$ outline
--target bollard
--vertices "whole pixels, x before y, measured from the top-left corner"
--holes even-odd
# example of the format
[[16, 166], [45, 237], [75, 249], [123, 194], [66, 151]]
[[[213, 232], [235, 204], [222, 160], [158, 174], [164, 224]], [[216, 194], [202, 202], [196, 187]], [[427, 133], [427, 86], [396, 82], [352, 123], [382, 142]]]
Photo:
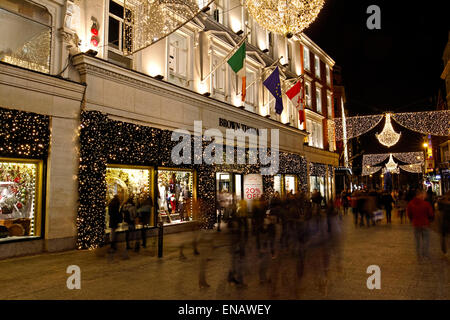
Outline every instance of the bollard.
[[161, 258], [163, 257], [163, 223], [162, 219], [159, 219], [158, 226], [158, 257]]

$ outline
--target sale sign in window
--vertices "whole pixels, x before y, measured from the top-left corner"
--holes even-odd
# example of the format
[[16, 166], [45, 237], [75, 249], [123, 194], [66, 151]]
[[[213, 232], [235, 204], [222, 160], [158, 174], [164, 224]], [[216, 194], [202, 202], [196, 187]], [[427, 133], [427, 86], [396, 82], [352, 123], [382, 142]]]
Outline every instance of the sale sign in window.
[[250, 174], [244, 176], [244, 196], [247, 201], [255, 200], [260, 198], [263, 192], [263, 184], [262, 175], [256, 174]]

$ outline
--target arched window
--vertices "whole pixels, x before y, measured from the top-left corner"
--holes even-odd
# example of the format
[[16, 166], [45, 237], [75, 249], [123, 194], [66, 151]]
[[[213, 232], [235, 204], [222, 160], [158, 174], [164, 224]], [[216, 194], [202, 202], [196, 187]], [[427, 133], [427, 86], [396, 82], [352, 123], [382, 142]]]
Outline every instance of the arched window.
[[45, 73], [50, 73], [51, 41], [51, 16], [45, 8], [35, 4], [30, 1], [18, 0], [0, 0], [0, 24], [3, 30], [0, 34], [0, 61], [8, 63], [29, 69]]

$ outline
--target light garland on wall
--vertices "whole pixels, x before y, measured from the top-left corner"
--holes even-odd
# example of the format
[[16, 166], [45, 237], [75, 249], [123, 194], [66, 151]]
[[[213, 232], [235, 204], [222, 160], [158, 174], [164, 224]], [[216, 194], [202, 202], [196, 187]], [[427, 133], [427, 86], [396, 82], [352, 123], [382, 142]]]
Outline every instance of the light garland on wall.
[[311, 162], [310, 165], [310, 173], [309, 171], [310, 176], [315, 176], [326, 177], [327, 173], [327, 165], [319, 163], [315, 163]]
[[45, 115], [4, 108], [0, 108], [0, 156], [9, 157], [25, 158], [44, 159], [47, 157], [50, 143], [50, 117]]
[[437, 136], [446, 136], [450, 135], [450, 110], [438, 110], [440, 111], [417, 112], [401, 113], [393, 114], [393, 119], [401, 125], [413, 131], [419, 132], [425, 134], [429, 134]]
[[[260, 164], [204, 165], [175, 165], [171, 159], [171, 151], [178, 141], [171, 141], [172, 131], [159, 129], [108, 119], [107, 115], [97, 111], [82, 111], [80, 119], [80, 157], [78, 178], [79, 182], [79, 205], [77, 219], [77, 248], [82, 249], [90, 249], [98, 247], [104, 244], [105, 237], [106, 193], [107, 189], [106, 180], [106, 172], [107, 164], [139, 165], [146, 166], [161, 166], [196, 170], [198, 179], [197, 186], [197, 198], [201, 215], [198, 219], [203, 228], [212, 228], [216, 221], [216, 172], [238, 172], [243, 174], [260, 173]], [[280, 152], [279, 173], [294, 174], [298, 177], [299, 189], [307, 191], [307, 179], [306, 159], [300, 155]], [[263, 190], [270, 196], [273, 192], [273, 176], [263, 176]], [[203, 141], [204, 147], [210, 143]], [[234, 150], [236, 159], [237, 148]]]
[[[345, 118], [346, 130], [347, 135], [346, 138], [348, 140], [356, 137], [368, 132], [378, 125], [381, 120], [383, 119], [383, 115], [371, 115], [367, 116], [361, 116], [347, 117]], [[335, 136], [337, 141], [344, 140], [343, 127], [342, 118], [334, 118], [336, 132]]]
[[147, 47], [164, 38], [191, 20], [207, 7], [215, 1], [211, 0], [166, 0], [162, 1], [146, 0], [124, 0], [124, 13], [123, 32], [124, 46], [123, 50], [126, 55], [130, 55]]
[[324, 0], [295, 0], [291, 1], [281, 0], [246, 0], [246, 5], [249, 12], [259, 25], [268, 30], [289, 37], [301, 32], [305, 29], [316, 19], [324, 4]]
[[381, 133], [379, 134], [375, 134], [376, 137], [381, 144], [388, 147], [388, 148], [393, 146], [398, 143], [399, 139], [400, 139], [401, 133], [399, 133], [395, 132], [392, 126], [391, 119], [391, 115], [392, 114], [388, 113], [385, 116], [386, 120], [385, 121], [385, 125]]

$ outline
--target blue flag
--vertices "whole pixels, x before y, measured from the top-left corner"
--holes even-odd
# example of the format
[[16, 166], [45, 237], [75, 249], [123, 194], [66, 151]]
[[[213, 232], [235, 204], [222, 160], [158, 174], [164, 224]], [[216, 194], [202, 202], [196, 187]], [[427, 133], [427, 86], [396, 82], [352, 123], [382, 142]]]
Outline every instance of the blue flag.
[[263, 83], [264, 85], [275, 98], [276, 99], [275, 110], [277, 114], [281, 114], [283, 110], [282, 92], [281, 87], [279, 71], [279, 70], [277, 66], [276, 68], [273, 72]]

